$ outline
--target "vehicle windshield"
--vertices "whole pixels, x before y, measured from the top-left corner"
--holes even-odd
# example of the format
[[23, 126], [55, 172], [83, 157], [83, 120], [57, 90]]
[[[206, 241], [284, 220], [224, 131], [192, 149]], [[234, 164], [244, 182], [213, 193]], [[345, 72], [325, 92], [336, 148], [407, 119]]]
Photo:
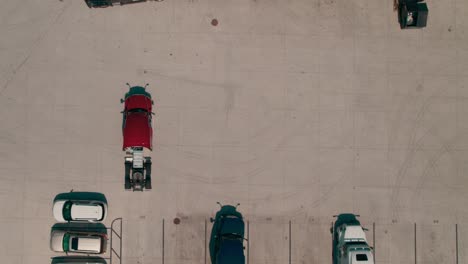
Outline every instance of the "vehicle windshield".
[[356, 260], [359, 261], [367, 261], [368, 259], [368, 258], [366, 254], [357, 254], [356, 256]]
[[70, 236], [67, 232], [65, 235], [64, 233], [63, 240], [63, 250], [66, 251], [64, 252], [69, 251], [69, 244]]
[[130, 113], [143, 112], [147, 112], [147, 110], [142, 108], [135, 108], [128, 111]]
[[78, 239], [79, 241], [78, 237], [74, 237], [73, 236], [72, 241], [71, 249], [76, 250], [78, 250]]
[[228, 217], [224, 218], [222, 224], [220, 232], [222, 236], [223, 235], [235, 234], [241, 237], [243, 236], [244, 232], [244, 224], [243, 220], [237, 217], [230, 216], [226, 216]]
[[63, 218], [67, 221], [73, 220], [71, 218], [71, 212], [72, 202], [70, 201], [68, 201], [64, 204], [62, 212], [63, 214]]
[[233, 240], [237, 239], [241, 240], [244, 238], [241, 235], [237, 234], [229, 233], [231, 234], [222, 234], [222, 237], [226, 239], [231, 239], [231, 240], [235, 239]]
[[354, 241], [352, 242], [347, 242], [346, 245], [350, 246], [354, 246], [358, 245], [367, 247], [367, 243], [362, 241], [358, 241], [354, 242]]
[[105, 213], [105, 209], [103, 205], [101, 204], [98, 205], [103, 209], [101, 209], [103, 213], [102, 212], [101, 218], [97, 221], [102, 221], [104, 219]]

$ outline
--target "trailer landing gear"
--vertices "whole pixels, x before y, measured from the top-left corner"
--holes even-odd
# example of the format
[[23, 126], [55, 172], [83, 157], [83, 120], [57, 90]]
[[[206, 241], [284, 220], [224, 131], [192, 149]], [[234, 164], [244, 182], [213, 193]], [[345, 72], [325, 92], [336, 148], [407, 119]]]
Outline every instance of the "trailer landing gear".
[[126, 157], [125, 164], [125, 190], [142, 191], [145, 189], [152, 190], [151, 177], [151, 167], [152, 163], [150, 157], [145, 157], [144, 159], [143, 166], [137, 165], [132, 157]]

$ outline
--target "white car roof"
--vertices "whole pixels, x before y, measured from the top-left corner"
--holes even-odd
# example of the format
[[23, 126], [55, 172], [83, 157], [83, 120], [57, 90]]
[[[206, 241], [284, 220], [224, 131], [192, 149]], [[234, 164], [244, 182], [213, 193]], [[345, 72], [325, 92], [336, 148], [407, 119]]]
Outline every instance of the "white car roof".
[[101, 239], [98, 237], [79, 237], [78, 240], [78, 246], [77, 250], [82, 251], [100, 252], [101, 250]]
[[71, 216], [73, 220], [84, 219], [101, 220], [103, 217], [103, 210], [102, 206], [94, 204], [90, 205], [91, 204], [73, 204], [71, 208]]
[[344, 236], [344, 240], [347, 241], [367, 241], [365, 233], [361, 226], [346, 226], [346, 228]]

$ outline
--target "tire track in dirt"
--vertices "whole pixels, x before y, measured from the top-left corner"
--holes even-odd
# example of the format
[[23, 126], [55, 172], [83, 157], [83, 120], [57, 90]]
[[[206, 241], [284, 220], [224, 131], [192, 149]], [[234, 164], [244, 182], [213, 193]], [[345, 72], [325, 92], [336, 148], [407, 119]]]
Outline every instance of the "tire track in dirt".
[[[400, 195], [400, 191], [402, 184], [406, 177], [408, 170], [415, 160], [417, 152], [422, 149], [422, 142], [423, 140], [429, 132], [427, 132], [417, 140], [417, 131], [423, 127], [421, 125], [428, 110], [433, 103], [433, 99], [441, 95], [444, 90], [440, 89], [423, 100], [412, 126], [410, 138], [408, 145], [408, 152], [407, 152], [403, 162], [399, 169], [394, 183], [392, 187], [391, 196], [391, 207], [393, 219], [399, 219]], [[414, 97], [417, 96], [409, 94], [408, 96], [408, 100], [403, 101], [398, 108], [397, 113], [397, 120], [395, 124], [398, 124], [403, 115], [403, 111], [406, 107], [415, 103]], [[450, 145], [443, 143], [442, 149], [438, 151], [437, 155], [434, 156], [439, 157], [446, 152], [450, 150]], [[421, 177], [418, 182], [415, 191], [422, 188], [422, 184], [425, 177]], [[396, 135], [389, 139], [387, 157], [390, 153], [390, 146], [392, 142], [391, 140], [395, 140]], [[440, 158], [431, 158], [430, 163], [434, 164]], [[396, 125], [391, 135], [396, 134], [398, 127]], [[428, 170], [427, 167], [424, 174], [422, 176], [427, 176]]]
[[[459, 136], [456, 136], [450, 140], [450, 142], [443, 141], [442, 139], [440, 140], [443, 144], [441, 148], [428, 160], [427, 164], [424, 169], [418, 180], [413, 193], [413, 201], [419, 197], [423, 188], [425, 183], [425, 179], [429, 176], [429, 172], [432, 170], [438, 173], [438, 163], [442, 157], [446, 154], [451, 154], [453, 150], [453, 143], [458, 140]], [[421, 141], [425, 137], [423, 136], [418, 143], [419, 146]], [[424, 135], [434, 131], [430, 130]], [[437, 136], [435, 133], [431, 133], [432, 135]], [[448, 188], [450, 186], [444, 185]], [[451, 156], [452, 160], [455, 159]], [[444, 177], [441, 174], [440, 177]]]
[[33, 43], [32, 46], [27, 54], [21, 61], [12, 71], [12, 73], [10, 77], [6, 78], [5, 82], [2, 86], [0, 90], [0, 96], [6, 91], [10, 84], [15, 78], [16, 74], [25, 66], [45, 36], [47, 36], [52, 29], [53, 26], [57, 24], [57, 22], [61, 19], [63, 15], [70, 5], [66, 4], [63, 8], [59, 10], [55, 17], [50, 24], [45, 32], [40, 35], [39, 36]]

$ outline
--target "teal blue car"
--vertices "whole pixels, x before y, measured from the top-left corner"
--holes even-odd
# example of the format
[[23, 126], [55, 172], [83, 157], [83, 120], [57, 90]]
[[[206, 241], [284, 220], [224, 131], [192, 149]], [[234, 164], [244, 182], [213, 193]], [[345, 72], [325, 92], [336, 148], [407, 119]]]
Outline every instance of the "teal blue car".
[[244, 245], [243, 246], [245, 226], [242, 214], [238, 212], [236, 207], [231, 205], [224, 205], [216, 214], [215, 219], [211, 218], [211, 222], [213, 223], [209, 246], [211, 263], [216, 264], [245, 264]]

